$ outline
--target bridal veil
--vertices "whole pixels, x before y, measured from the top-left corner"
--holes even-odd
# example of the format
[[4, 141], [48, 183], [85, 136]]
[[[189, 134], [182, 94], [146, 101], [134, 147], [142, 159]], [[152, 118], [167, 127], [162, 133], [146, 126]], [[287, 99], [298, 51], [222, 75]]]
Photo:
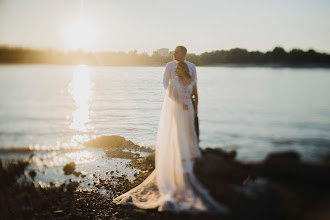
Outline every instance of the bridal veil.
[[[141, 184], [127, 192], [117, 197], [112, 201], [118, 204], [131, 204], [144, 209], [151, 209], [158, 208], [159, 211], [172, 211], [176, 212], [183, 211], [202, 211], [226, 213], [228, 211], [226, 207], [215, 201], [197, 179], [193, 173], [194, 159], [202, 155], [198, 147], [198, 142], [194, 127], [194, 115], [192, 103], [190, 97], [185, 96], [184, 93], [188, 88], [183, 87], [180, 83], [179, 79], [176, 75], [171, 81], [169, 86], [166, 90], [159, 123], [157, 135], [155, 159], [155, 169]], [[192, 91], [192, 84], [190, 90]]]

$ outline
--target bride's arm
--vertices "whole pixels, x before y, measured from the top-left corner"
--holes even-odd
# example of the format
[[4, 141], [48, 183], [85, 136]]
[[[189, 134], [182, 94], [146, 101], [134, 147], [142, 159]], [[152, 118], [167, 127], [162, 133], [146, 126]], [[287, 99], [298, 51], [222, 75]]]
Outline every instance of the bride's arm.
[[194, 84], [193, 89], [192, 95], [193, 94], [195, 98], [194, 106], [195, 105], [194, 107], [195, 111], [194, 109], [195, 115], [196, 117], [198, 113], [198, 95], [197, 88], [197, 84]]

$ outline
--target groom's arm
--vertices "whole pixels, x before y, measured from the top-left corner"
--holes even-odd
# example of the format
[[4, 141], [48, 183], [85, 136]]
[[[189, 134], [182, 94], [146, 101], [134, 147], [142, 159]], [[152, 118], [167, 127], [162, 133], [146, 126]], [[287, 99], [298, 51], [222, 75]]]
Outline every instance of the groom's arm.
[[195, 64], [192, 70], [192, 77], [197, 84], [197, 76], [196, 67]]
[[165, 89], [167, 89], [169, 85], [170, 77], [170, 72], [169, 63], [167, 63], [163, 77], [163, 85]]

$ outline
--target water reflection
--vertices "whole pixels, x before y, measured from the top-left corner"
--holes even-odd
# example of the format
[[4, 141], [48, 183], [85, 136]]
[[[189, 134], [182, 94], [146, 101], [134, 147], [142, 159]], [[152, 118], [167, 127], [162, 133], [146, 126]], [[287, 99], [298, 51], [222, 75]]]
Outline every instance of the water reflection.
[[74, 71], [72, 80], [69, 84], [69, 91], [75, 103], [77, 108], [72, 114], [73, 120], [70, 126], [71, 129], [76, 130], [82, 132], [88, 132], [88, 130], [95, 128], [88, 123], [91, 121], [89, 117], [90, 110], [89, 109], [89, 102], [91, 98], [92, 92], [93, 94], [92, 87], [90, 77], [90, 72], [88, 66], [84, 65], [78, 65]]
[[70, 158], [73, 161], [77, 164], [82, 164], [94, 161], [96, 160], [95, 157], [95, 155], [90, 152], [86, 150], [82, 150], [84, 151], [74, 152], [66, 153], [66, 157]]

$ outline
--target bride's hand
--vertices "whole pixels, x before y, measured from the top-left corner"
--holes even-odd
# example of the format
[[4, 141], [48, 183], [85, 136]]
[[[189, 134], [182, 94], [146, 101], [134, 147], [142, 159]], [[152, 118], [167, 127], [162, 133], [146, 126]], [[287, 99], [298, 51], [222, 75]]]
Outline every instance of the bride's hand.
[[183, 108], [184, 110], [188, 110], [188, 105], [184, 104], [183, 103]]

